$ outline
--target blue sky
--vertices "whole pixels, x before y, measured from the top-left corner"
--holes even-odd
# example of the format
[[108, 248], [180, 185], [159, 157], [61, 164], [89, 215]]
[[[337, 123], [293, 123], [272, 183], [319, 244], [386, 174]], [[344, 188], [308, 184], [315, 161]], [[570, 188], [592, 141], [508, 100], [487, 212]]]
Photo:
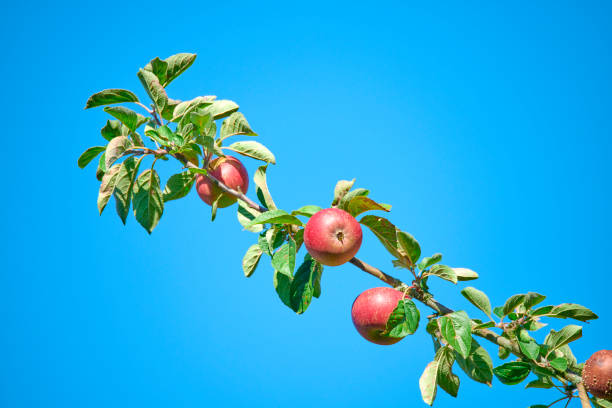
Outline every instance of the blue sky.
[[[602, 318], [584, 327], [584, 337], [572, 347], [582, 362], [596, 350], [610, 348], [609, 288], [611, 153], [611, 11], [607, 2], [522, 2], [446, 2], [430, 5], [403, 3], [225, 3], [141, 2], [15, 3], [4, 7], [1, 61], [4, 142], [3, 267], [0, 276], [0, 306], [3, 311], [0, 375], [0, 405], [5, 407], [210, 406], [422, 406], [417, 380], [434, 353], [424, 329], [389, 348], [364, 342], [351, 325], [350, 306], [357, 294], [380, 283], [350, 265], [324, 269], [322, 296], [300, 317], [284, 306], [273, 291], [271, 266], [263, 262], [250, 280], [242, 277], [241, 257], [257, 236], [241, 230], [231, 206], [210, 223], [209, 208], [194, 195], [168, 204], [160, 224], [150, 237], [131, 217], [125, 228], [112, 210], [97, 215], [95, 169], [78, 170], [75, 160], [84, 149], [103, 141], [98, 133], [106, 118], [104, 112], [82, 110], [88, 95], [108, 87], [128, 88], [145, 98], [135, 73], [151, 59], [181, 52], [198, 53], [196, 63], [167, 89], [171, 97], [185, 99], [211, 94], [235, 101], [279, 162], [268, 170], [269, 185], [278, 206], [289, 211], [305, 204], [330, 205], [336, 180], [356, 178], [358, 186], [370, 189], [372, 198], [394, 204], [389, 219], [418, 238], [425, 255], [442, 251], [445, 265], [471, 267], [482, 277], [473, 284], [499, 305], [512, 294], [533, 290], [547, 295], [549, 304], [571, 301], [593, 308]], [[473, 383], [457, 368], [462, 383], [457, 400], [440, 391], [435, 406], [525, 406], [557, 399], [554, 391]], [[406, 271], [392, 270], [389, 255], [366, 230], [359, 258], [407, 280]], [[432, 292], [444, 304], [478, 315], [451, 283], [432, 282]], [[244, 160], [251, 175], [259, 164]], [[171, 165], [164, 163], [162, 174], [170, 174]], [[551, 328], [569, 323], [556, 320]]]

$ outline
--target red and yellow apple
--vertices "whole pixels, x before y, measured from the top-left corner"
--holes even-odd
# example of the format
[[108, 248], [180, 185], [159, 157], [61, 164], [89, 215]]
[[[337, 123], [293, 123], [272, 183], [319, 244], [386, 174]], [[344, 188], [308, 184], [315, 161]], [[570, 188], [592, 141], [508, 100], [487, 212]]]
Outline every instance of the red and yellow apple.
[[353, 258], [360, 248], [362, 240], [362, 232], [361, 227], [354, 217], [347, 212], [337, 208], [329, 208], [318, 211], [311, 216], [304, 229], [304, 243], [307, 250], [312, 257], [322, 264], [329, 266], [336, 266], [341, 265]]
[[353, 303], [351, 313], [353, 323], [358, 332], [367, 340], [373, 343], [381, 345], [390, 345], [399, 342], [403, 338], [397, 338], [389, 337], [383, 334], [386, 329], [387, 320], [401, 299], [407, 299], [410, 297], [402, 292], [392, 288], [386, 287], [377, 287], [366, 290], [357, 297]]
[[[218, 157], [211, 161], [209, 167], [209, 174], [230, 188], [241, 192], [246, 193], [248, 189], [249, 181], [247, 171], [240, 161], [234, 157], [229, 156]], [[235, 203], [237, 199], [229, 194], [225, 193], [204, 175], [197, 175], [196, 189], [200, 198], [209, 205], [218, 199], [218, 208], [222, 208], [227, 207]]]

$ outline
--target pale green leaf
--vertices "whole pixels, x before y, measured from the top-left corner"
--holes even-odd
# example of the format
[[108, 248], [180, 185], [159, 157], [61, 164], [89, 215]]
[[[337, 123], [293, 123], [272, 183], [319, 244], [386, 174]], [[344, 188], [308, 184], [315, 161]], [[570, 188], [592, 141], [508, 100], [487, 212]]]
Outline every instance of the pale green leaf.
[[436, 253], [430, 257], [426, 257], [421, 260], [418, 264], [417, 266], [420, 271], [424, 270], [433, 265], [441, 261], [442, 259], [442, 254], [438, 253]]
[[159, 176], [155, 170], [149, 169], [139, 175], [134, 185], [133, 194], [133, 208], [134, 214], [137, 220], [150, 234], [157, 224], [163, 213], [164, 205], [163, 198], [160, 186]]
[[255, 173], [253, 177], [254, 182], [256, 186], [256, 194], [260, 202], [269, 210], [273, 210], [277, 208], [272, 198], [267, 185], [266, 174], [267, 169], [267, 165], [259, 167]]
[[139, 102], [137, 96], [131, 92], [127, 90], [121, 89], [106, 89], [90, 96], [86, 103], [85, 109], [101, 106], [129, 102]]
[[487, 295], [483, 292], [475, 288], [471, 287], [467, 287], [460, 291], [465, 298], [491, 318], [491, 306], [490, 301]]
[[255, 245], [250, 246], [246, 252], [243, 258], [242, 263], [243, 272], [246, 277], [250, 277], [256, 269], [260, 259], [263, 252], [258, 244], [253, 244]]
[[331, 206], [336, 206], [340, 201], [350, 190], [354, 184], [355, 179], [350, 181], [346, 180], [342, 180], [338, 181], [335, 187], [334, 192], [334, 198]]
[[283, 210], [271, 210], [266, 212], [259, 215], [244, 227], [247, 228], [259, 224], [289, 224], [301, 226], [303, 225], [301, 221], [296, 217], [289, 214]]
[[114, 192], [113, 194], [115, 198], [116, 208], [117, 213], [124, 224], [126, 223], [126, 220], [129, 213], [134, 182], [141, 162], [143, 157], [139, 158], [138, 160], [134, 157], [130, 157], [119, 164], [120, 168], [116, 180]]
[[431, 406], [436, 396], [437, 387], [437, 383], [438, 361], [431, 361], [426, 367], [419, 380], [419, 386], [421, 393], [422, 398], [425, 403]]
[[248, 157], [274, 164], [277, 162], [272, 152], [268, 150], [265, 146], [258, 142], [252, 141], [242, 141], [240, 142], [236, 142], [221, 149], [228, 149]]
[[113, 163], [119, 158], [129, 149], [133, 146], [132, 142], [128, 137], [124, 136], [120, 136], [111, 140], [106, 147], [105, 154], [105, 164], [106, 168], [110, 168]]
[[249, 124], [243, 114], [239, 112], [234, 112], [228, 117], [223, 121], [220, 132], [220, 139], [221, 141], [229, 137], [234, 135], [257, 136], [257, 134], [251, 128]]

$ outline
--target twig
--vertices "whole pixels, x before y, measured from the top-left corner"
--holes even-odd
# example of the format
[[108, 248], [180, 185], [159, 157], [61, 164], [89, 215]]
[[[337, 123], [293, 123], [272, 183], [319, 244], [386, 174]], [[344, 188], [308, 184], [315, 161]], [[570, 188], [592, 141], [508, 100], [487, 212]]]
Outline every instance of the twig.
[[582, 381], [576, 383], [577, 388], [582, 407], [583, 408], [592, 408], [586, 389]]

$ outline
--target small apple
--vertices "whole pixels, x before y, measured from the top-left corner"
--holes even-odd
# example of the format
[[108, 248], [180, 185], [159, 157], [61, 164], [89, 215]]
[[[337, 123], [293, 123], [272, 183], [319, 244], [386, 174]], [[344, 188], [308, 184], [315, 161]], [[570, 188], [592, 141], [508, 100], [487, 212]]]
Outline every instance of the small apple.
[[311, 216], [304, 229], [304, 243], [307, 250], [313, 258], [322, 264], [329, 266], [336, 266], [341, 265], [353, 258], [360, 248], [362, 240], [362, 231], [360, 225], [355, 218], [345, 211], [337, 208], [329, 208], [318, 211]]
[[381, 345], [390, 345], [399, 342], [403, 338], [395, 338], [382, 335], [386, 328], [386, 324], [389, 317], [401, 299], [409, 299], [410, 297], [402, 292], [392, 288], [386, 287], [377, 287], [366, 290], [357, 297], [353, 303], [351, 313], [353, 323], [359, 333], [367, 340], [373, 343]]
[[590, 393], [596, 397], [608, 400], [612, 400], [612, 350], [601, 350], [594, 353], [586, 362], [583, 369], [582, 376], [585, 386]]
[[[247, 171], [240, 161], [234, 157], [230, 156], [224, 157], [218, 157], [211, 161], [209, 165], [210, 168], [209, 173], [218, 180], [222, 182], [230, 188], [246, 194], [249, 183]], [[199, 197], [206, 203], [210, 205], [221, 196], [218, 202], [218, 208], [224, 208], [229, 206], [236, 202], [236, 198], [225, 193], [215, 185], [204, 175], [197, 175], [196, 187]]]

